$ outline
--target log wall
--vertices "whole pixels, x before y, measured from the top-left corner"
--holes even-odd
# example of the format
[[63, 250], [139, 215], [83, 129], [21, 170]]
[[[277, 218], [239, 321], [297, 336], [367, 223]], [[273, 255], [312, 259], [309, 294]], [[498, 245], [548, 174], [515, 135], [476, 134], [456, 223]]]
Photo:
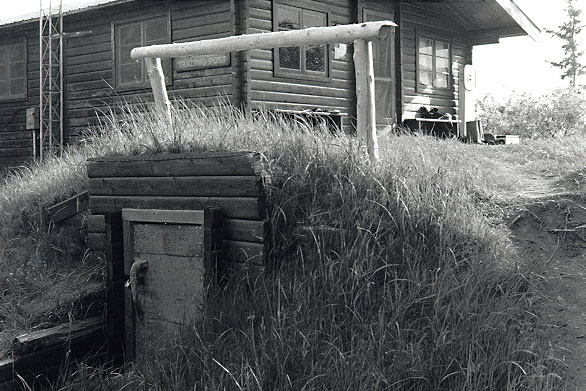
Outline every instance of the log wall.
[[[437, 108], [442, 112], [458, 114], [459, 98], [460, 70], [466, 64], [472, 63], [472, 47], [467, 43], [466, 32], [453, 15], [447, 13], [441, 5], [415, 4], [407, 4], [402, 2], [398, 10], [398, 16], [397, 20], [400, 40], [400, 73], [401, 77], [400, 98], [402, 105], [402, 113], [403, 119], [410, 118], [415, 118], [415, 114], [421, 106], [425, 106], [429, 109]], [[417, 91], [417, 36], [422, 33], [428, 38], [442, 40], [451, 44], [452, 60], [452, 74], [451, 87], [449, 91], [440, 91], [432, 89], [428, 91]]]
[[[192, 209], [199, 210], [209, 207], [221, 207], [224, 217], [224, 248], [226, 260], [232, 263], [255, 263], [263, 266], [266, 253], [267, 216], [265, 210], [265, 198], [260, 158], [258, 154], [246, 153], [168, 154], [91, 159], [88, 163], [90, 205], [92, 216], [88, 221], [89, 238], [94, 246], [99, 246], [99, 238], [104, 236], [102, 228], [108, 225], [108, 215], [120, 212], [122, 208], [169, 209]], [[102, 218], [97, 216], [105, 216], [106, 223], [102, 224]]]
[[[251, 105], [269, 108], [294, 109], [307, 109], [320, 108], [327, 111], [336, 110], [346, 113], [351, 117], [355, 117], [356, 107], [354, 72], [351, 49], [351, 45], [347, 46], [348, 51], [343, 59], [334, 59], [334, 48], [331, 44], [329, 54], [331, 61], [330, 76], [328, 80], [309, 80], [305, 79], [275, 76], [273, 50], [267, 49], [249, 51], [247, 67], [248, 79], [248, 100]], [[300, 0], [293, 3], [296, 7], [328, 13], [328, 22], [330, 26], [357, 22], [357, 5], [355, 1], [349, 0]], [[270, 0], [247, 0], [248, 22], [247, 33], [273, 32], [273, 12], [274, 2]], [[292, 2], [282, 2], [288, 5]]]
[[[64, 31], [68, 33], [83, 32], [80, 36], [69, 36], [64, 43], [64, 130], [66, 143], [74, 143], [82, 138], [89, 125], [98, 123], [98, 117], [117, 109], [118, 104], [126, 102], [148, 102], [154, 100], [149, 86], [134, 88], [117, 88], [114, 83], [113, 34], [113, 24], [142, 19], [152, 16], [168, 15], [171, 22], [171, 41], [176, 42], [225, 37], [236, 34], [237, 9], [234, 0], [171, 1], [146, 0], [102, 7], [64, 16]], [[38, 20], [11, 26], [0, 26], [0, 42], [27, 39], [27, 72], [28, 86], [26, 99], [0, 102], [0, 168], [16, 166], [33, 157], [32, 132], [26, 129], [26, 108], [39, 108], [39, 51]], [[239, 58], [232, 58], [230, 65], [219, 67], [181, 72], [173, 71], [171, 83], [168, 87], [170, 97], [179, 97], [193, 99], [205, 105], [215, 104], [221, 99], [239, 105], [241, 101], [240, 87]]]
[[168, 154], [97, 158], [88, 161], [87, 168], [89, 180], [90, 204], [91, 214], [88, 218], [88, 245], [95, 250], [106, 252], [108, 283], [107, 290], [107, 331], [111, 354], [116, 356], [123, 345], [124, 333], [120, 333], [120, 325], [125, 324], [125, 308], [131, 304], [125, 298], [125, 282], [128, 278], [124, 271], [124, 235], [121, 209], [125, 208], [181, 210], [202, 210], [208, 208], [219, 208], [223, 216], [223, 261], [229, 267], [237, 269], [243, 266], [263, 267], [268, 253], [269, 223], [266, 216], [264, 182], [260, 158], [258, 154], [247, 152], [232, 153]]

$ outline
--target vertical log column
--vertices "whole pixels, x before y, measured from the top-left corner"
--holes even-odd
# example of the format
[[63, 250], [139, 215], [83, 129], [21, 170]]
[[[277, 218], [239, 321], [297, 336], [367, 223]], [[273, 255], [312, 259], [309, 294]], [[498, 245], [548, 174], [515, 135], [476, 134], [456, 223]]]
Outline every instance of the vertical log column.
[[361, 146], [366, 146], [368, 154], [371, 160], [375, 161], [379, 158], [376, 128], [375, 84], [374, 73], [372, 42], [360, 39], [354, 40], [354, 59], [356, 79], [357, 111], [357, 137]]
[[170, 123], [171, 121], [171, 105], [168, 97], [163, 70], [160, 58], [145, 58], [147, 70], [154, 96], [155, 103], [155, 107], [159, 115]]

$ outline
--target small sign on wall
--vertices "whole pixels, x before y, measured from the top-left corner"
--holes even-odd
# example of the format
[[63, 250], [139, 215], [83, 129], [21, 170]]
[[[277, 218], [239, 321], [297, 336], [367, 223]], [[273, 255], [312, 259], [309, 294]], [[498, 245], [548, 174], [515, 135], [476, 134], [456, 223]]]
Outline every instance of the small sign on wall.
[[174, 59], [174, 68], [176, 72], [184, 72], [203, 69], [231, 66], [231, 57], [230, 53], [225, 53], [223, 54], [211, 54], [181, 57]]

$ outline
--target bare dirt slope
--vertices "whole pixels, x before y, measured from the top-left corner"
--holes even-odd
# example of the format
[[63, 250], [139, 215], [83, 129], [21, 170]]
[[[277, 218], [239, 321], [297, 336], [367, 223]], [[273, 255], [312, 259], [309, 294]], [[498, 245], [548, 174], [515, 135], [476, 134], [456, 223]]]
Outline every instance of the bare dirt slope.
[[569, 191], [554, 178], [516, 171], [519, 186], [513, 193], [502, 195], [516, 206], [508, 212], [508, 224], [519, 252], [519, 256], [530, 261], [536, 261], [535, 276], [544, 280], [549, 290], [546, 303], [546, 321], [550, 326], [552, 348], [567, 366], [566, 381], [568, 391], [586, 391], [586, 195], [584, 191]]

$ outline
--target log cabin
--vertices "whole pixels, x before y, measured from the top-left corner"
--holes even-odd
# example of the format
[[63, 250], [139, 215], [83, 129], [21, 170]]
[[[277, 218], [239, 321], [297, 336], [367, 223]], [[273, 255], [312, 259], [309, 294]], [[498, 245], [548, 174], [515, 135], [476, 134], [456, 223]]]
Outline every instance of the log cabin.
[[[384, 20], [393, 21], [398, 26], [389, 38], [374, 43], [374, 55], [377, 126], [383, 129], [416, 117], [421, 106], [464, 119], [466, 107], [464, 67], [472, 63], [473, 46], [498, 42], [503, 37], [526, 35], [536, 38], [541, 31], [512, 0], [192, 0], [84, 0], [72, 6], [65, 3], [62, 10], [62, 26], [49, 34], [61, 39], [62, 54], [53, 56], [52, 66], [60, 70], [60, 98], [62, 113], [54, 115], [60, 119], [60, 144], [72, 144], [81, 139], [84, 130], [112, 107], [125, 100], [153, 100], [144, 63], [131, 60], [130, 51], [135, 47], [163, 43], [182, 42], [248, 34]], [[187, 98], [209, 106], [221, 100], [246, 109], [262, 108], [286, 112], [309, 110], [325, 113], [346, 131], [352, 132], [356, 114], [356, 87], [351, 44], [339, 44], [304, 47], [290, 47], [163, 60], [165, 79], [170, 98]], [[44, 59], [47, 55], [47, 34], [40, 32], [43, 19], [38, 13], [0, 21], [0, 167], [14, 167], [38, 155], [39, 122], [46, 120], [41, 104], [42, 96], [53, 93], [42, 80]]]

